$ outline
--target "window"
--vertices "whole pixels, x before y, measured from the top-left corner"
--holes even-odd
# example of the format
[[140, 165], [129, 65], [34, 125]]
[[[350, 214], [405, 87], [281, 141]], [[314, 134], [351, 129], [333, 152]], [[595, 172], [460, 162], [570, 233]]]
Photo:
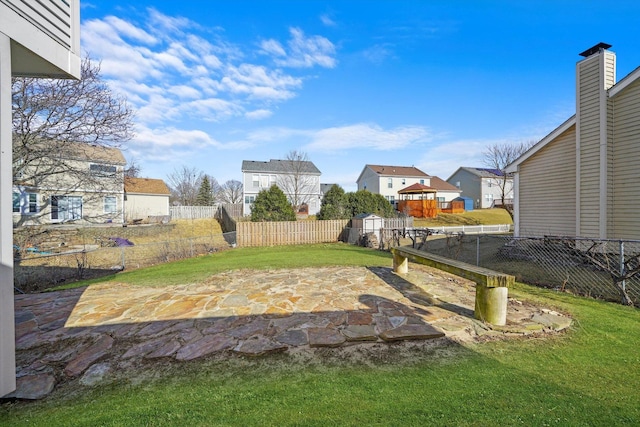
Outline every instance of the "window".
[[115, 196], [105, 196], [104, 199], [104, 213], [110, 213], [112, 214], [117, 212], [117, 200]]
[[445, 202], [445, 197], [436, 197], [437, 202]]
[[38, 195], [35, 193], [29, 193], [27, 194], [28, 206], [28, 212], [30, 213], [34, 213], [38, 212], [38, 202], [37, 204], [38, 199]]
[[418, 182], [422, 185], [424, 185], [425, 182], [424, 179], [420, 179], [420, 182]]
[[104, 177], [114, 176], [117, 170], [116, 166], [111, 165], [97, 164], [90, 164], [90, 173], [95, 176]]
[[493, 199], [493, 194], [485, 194], [485, 199], [488, 201], [492, 201]]
[[406, 184], [406, 180], [404, 177], [402, 180], [402, 185], [405, 185]]
[[253, 204], [255, 200], [255, 196], [245, 196], [245, 204]]
[[60, 222], [81, 219], [82, 217], [82, 197], [78, 196], [67, 196], [55, 195], [51, 197], [51, 218], [53, 222]]
[[261, 175], [260, 186], [262, 188], [269, 188], [269, 176], [267, 175], [263, 175], [262, 177]]
[[13, 195], [13, 213], [20, 213], [20, 193], [14, 192]]
[[391, 195], [393, 196], [385, 196], [386, 199], [392, 204], [396, 203], [395, 202], [395, 196]]
[[388, 178], [388, 188], [393, 188], [393, 180], [392, 178]]
[[255, 188], [259, 188], [260, 186], [260, 175], [258, 174], [253, 174], [252, 181], [252, 186]]
[[17, 213], [30, 214], [39, 212], [38, 205], [38, 193], [25, 193], [13, 192], [13, 213]]

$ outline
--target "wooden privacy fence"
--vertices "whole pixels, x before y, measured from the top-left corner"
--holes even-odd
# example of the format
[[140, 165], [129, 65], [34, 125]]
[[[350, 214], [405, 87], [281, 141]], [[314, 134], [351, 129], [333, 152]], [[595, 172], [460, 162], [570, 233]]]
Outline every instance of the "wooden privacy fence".
[[219, 216], [219, 210], [224, 206], [229, 216], [233, 218], [237, 218], [242, 216], [242, 204], [218, 204], [213, 206], [174, 206], [170, 207], [170, 213], [171, 219], [193, 219], [214, 218]]
[[237, 245], [241, 247], [256, 246], [265, 246], [305, 244], [337, 242], [350, 220], [319, 220], [317, 221], [293, 221], [271, 222], [237, 222], [236, 227], [236, 239]]
[[170, 209], [170, 213], [171, 219], [195, 219], [210, 218], [214, 218], [218, 209], [218, 206], [171, 206]]

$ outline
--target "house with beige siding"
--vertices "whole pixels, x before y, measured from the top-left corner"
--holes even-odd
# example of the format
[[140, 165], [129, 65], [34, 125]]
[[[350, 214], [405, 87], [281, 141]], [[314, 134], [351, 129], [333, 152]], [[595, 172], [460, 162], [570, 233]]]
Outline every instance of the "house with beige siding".
[[547, 235], [623, 239], [640, 239], [640, 171], [640, 67], [616, 82], [616, 56], [607, 44], [601, 43], [580, 54], [585, 57], [576, 64], [576, 114], [563, 123], [507, 167], [507, 171], [513, 173], [515, 193], [514, 212], [515, 234], [522, 236], [543, 236]]
[[12, 108], [11, 81], [12, 76], [21, 76], [80, 79], [80, 0], [41, 0], [37, 1], [15, 0], [0, 0], [0, 218], [0, 234], [2, 238], [0, 244], [0, 398], [15, 390], [16, 383], [13, 273], [13, 250], [12, 246], [13, 214], [10, 210], [13, 184], [12, 167], [12, 123], [11, 114]]
[[125, 177], [124, 182], [124, 207], [125, 221], [129, 222], [137, 220], [149, 220], [153, 218], [166, 217], [170, 216], [169, 207], [170, 190], [164, 181], [160, 179]]
[[124, 223], [124, 197], [123, 181], [126, 161], [121, 151], [116, 148], [85, 143], [57, 141], [40, 141], [31, 145], [41, 145], [42, 149], [34, 149], [43, 155], [24, 163], [17, 155], [13, 160], [14, 181], [13, 190], [13, 222], [15, 226], [67, 223], [91, 224], [98, 223]]
[[366, 190], [372, 193], [383, 195], [396, 209], [400, 198], [399, 191], [407, 188], [415, 184], [430, 187], [433, 191], [429, 193], [431, 197], [440, 202], [449, 202], [460, 196], [460, 190], [436, 176], [432, 176], [415, 167], [382, 165], [378, 165], [366, 164], [363, 169], [356, 182], [358, 190]]

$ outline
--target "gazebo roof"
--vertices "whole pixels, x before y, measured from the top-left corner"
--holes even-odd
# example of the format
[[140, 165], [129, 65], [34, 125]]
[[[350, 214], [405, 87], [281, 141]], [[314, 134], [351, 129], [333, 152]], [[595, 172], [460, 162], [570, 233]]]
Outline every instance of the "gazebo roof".
[[398, 191], [399, 194], [414, 194], [433, 193], [437, 193], [437, 189], [422, 184], [416, 183], [414, 184]]

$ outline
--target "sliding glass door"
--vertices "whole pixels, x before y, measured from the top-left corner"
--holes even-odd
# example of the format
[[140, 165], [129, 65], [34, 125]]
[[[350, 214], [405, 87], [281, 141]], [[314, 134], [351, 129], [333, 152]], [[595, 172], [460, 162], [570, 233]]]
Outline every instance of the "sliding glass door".
[[61, 222], [80, 219], [82, 218], [82, 196], [65, 196], [55, 195], [51, 197], [51, 218], [52, 222]]

